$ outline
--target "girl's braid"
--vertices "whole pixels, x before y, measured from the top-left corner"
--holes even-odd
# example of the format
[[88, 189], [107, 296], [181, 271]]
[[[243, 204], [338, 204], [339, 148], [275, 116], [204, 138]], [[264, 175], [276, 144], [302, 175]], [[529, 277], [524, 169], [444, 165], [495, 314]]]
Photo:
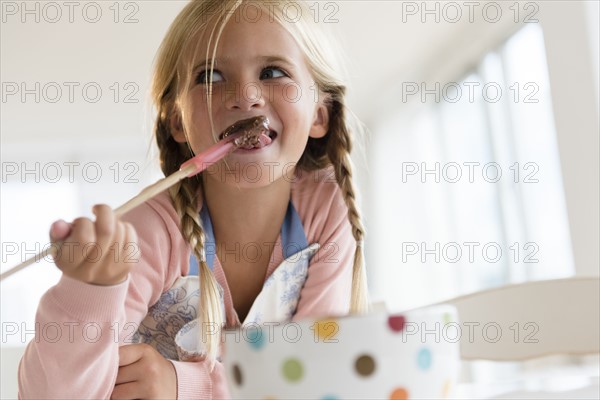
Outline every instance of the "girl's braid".
[[368, 303], [366, 276], [363, 259], [363, 249], [364, 229], [356, 202], [355, 190], [352, 177], [352, 165], [350, 157], [352, 146], [352, 141], [350, 133], [345, 122], [344, 107], [341, 102], [336, 101], [331, 104], [330, 138], [327, 148], [327, 155], [333, 166], [336, 179], [341, 191], [348, 209], [348, 219], [351, 224], [353, 237], [356, 241], [356, 248], [354, 256], [351, 307], [351, 313], [362, 313], [367, 311]]
[[[207, 358], [212, 364], [216, 359], [219, 348], [220, 337], [213, 332], [220, 332], [224, 320], [220, 303], [220, 294], [216, 280], [206, 263], [204, 244], [205, 240], [205, 235], [199, 218], [197, 206], [197, 197], [202, 180], [196, 177], [187, 178], [172, 186], [169, 191], [174, 207], [180, 219], [182, 234], [194, 253], [199, 264], [200, 295], [199, 306], [199, 319], [201, 323], [201, 339], [206, 351]], [[169, 118], [160, 110], [157, 117], [156, 130], [157, 144], [160, 150], [161, 167], [166, 177], [178, 170], [181, 164], [188, 159], [191, 154], [186, 157], [184, 148], [172, 138], [169, 128]], [[215, 324], [217, 329], [208, 329], [210, 324]], [[207, 332], [212, 332], [211, 336], [207, 336]]]

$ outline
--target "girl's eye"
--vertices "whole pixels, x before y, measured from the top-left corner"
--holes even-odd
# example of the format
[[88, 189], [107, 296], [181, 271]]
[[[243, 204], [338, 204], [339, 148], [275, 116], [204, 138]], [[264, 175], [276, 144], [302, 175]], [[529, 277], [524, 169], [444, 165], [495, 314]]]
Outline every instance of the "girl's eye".
[[221, 73], [217, 70], [213, 70], [212, 73], [212, 79], [209, 78], [210, 70], [205, 70], [199, 72], [196, 78], [196, 83], [199, 84], [207, 84], [212, 81], [214, 83], [219, 82], [223, 80], [223, 77]]
[[267, 67], [262, 70], [262, 71], [260, 75], [260, 79], [271, 79], [283, 77], [287, 76], [287, 75], [281, 68], [275, 67]]

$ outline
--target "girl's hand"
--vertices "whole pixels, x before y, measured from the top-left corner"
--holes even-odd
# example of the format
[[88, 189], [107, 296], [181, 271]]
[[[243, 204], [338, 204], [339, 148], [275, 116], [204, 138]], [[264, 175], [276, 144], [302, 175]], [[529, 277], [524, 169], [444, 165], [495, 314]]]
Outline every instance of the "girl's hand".
[[51, 226], [50, 237], [52, 243], [58, 247], [58, 253], [55, 259], [55, 264], [65, 275], [83, 282], [99, 285], [114, 285], [125, 281], [129, 272], [136, 260], [129, 257], [132, 253], [131, 248], [137, 253], [137, 236], [133, 226], [127, 223], [121, 222], [115, 215], [111, 208], [106, 205], [95, 205], [92, 210], [96, 217], [95, 223], [87, 218], [77, 218], [70, 224], [63, 221], [57, 221]]
[[166, 359], [152, 347], [146, 344], [133, 344], [119, 347], [119, 369], [114, 390], [112, 391], [111, 399], [175, 399], [177, 396], [177, 378], [175, 369], [172, 363]]

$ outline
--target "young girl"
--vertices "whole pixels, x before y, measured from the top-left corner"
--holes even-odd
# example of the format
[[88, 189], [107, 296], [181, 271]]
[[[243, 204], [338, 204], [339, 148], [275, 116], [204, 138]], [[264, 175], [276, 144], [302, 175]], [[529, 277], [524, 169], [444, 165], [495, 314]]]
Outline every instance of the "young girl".
[[[219, 134], [237, 121], [256, 116], [268, 117], [271, 143], [261, 148], [239, 149], [194, 178], [190, 177], [118, 219], [106, 205], [94, 206], [95, 222], [81, 217], [70, 224], [60, 220], [51, 226], [50, 239], [83, 245], [93, 243], [100, 251], [91, 256], [76, 250], [56, 257], [56, 265], [64, 272], [60, 282], [44, 295], [37, 312], [38, 333], [28, 346], [18, 371], [21, 398], [227, 398], [228, 394], [219, 352], [219, 328], [251, 323], [277, 322], [361, 312], [366, 309], [366, 289], [362, 260], [363, 230], [355, 201], [350, 161], [351, 139], [344, 100], [345, 89], [324, 36], [313, 22], [314, 16], [304, 3], [284, 1], [196, 1], [187, 5], [173, 23], [159, 50], [153, 82], [153, 96], [158, 112], [155, 131], [163, 171], [166, 176], [178, 170], [181, 164], [219, 139]], [[62, 334], [48, 338], [48, 327], [59, 329]], [[132, 243], [139, 256], [131, 263]]]

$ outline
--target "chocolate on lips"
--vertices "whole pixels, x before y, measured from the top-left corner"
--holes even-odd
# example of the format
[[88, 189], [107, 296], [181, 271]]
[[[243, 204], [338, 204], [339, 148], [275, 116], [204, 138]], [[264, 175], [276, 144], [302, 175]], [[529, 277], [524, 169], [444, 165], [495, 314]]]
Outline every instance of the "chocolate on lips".
[[267, 117], [263, 116], [254, 117], [238, 121], [227, 128], [219, 137], [220, 140], [224, 139], [231, 135], [240, 133], [241, 135], [233, 141], [238, 148], [248, 149], [261, 148], [270, 144], [277, 134], [269, 128], [269, 121]]

